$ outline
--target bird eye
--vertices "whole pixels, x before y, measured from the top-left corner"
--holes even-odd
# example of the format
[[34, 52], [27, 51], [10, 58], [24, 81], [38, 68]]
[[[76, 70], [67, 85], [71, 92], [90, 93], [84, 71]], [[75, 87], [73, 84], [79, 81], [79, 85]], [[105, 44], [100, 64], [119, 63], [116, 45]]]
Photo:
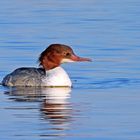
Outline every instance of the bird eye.
[[70, 53], [66, 53], [66, 56], [70, 56]]

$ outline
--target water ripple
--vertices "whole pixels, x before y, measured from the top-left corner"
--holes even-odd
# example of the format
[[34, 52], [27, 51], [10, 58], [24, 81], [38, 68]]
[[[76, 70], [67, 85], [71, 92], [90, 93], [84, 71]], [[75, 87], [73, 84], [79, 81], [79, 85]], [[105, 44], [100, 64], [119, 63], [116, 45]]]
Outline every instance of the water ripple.
[[[87, 88], [94, 89], [107, 89], [118, 88], [131, 86], [135, 86], [140, 85], [140, 79], [132, 78], [133, 79], [125, 78], [111, 78], [113, 79], [109, 79], [95, 80], [93, 82], [93, 78], [92, 80], [90, 79], [91, 80], [87, 79], [80, 79], [80, 83], [77, 84], [79, 84], [78, 87], [79, 89], [79, 86], [85, 87], [87, 90]], [[85, 85], [87, 86], [83, 86], [83, 84]]]
[[135, 84], [139, 84], [140, 83], [140, 79], [135, 79], [121, 78], [116, 78], [114, 79], [110, 79], [102, 81], [91, 83], [93, 84], [98, 88], [115, 88], [120, 87], [127, 86]]

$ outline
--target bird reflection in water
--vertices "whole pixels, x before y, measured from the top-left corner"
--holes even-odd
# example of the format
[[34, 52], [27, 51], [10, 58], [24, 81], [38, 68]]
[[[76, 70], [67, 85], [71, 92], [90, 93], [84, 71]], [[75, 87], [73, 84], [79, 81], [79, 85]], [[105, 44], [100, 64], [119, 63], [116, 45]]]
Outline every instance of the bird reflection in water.
[[50, 88], [52, 89], [48, 88], [46, 93], [46, 97], [42, 105], [41, 110], [43, 114], [43, 118], [47, 119], [51, 120], [49, 121], [56, 127], [53, 129], [57, 129], [61, 130], [62, 128], [62, 130], [67, 128], [68, 122], [70, 122], [71, 118], [71, 114], [72, 108], [69, 102], [68, 101], [69, 97], [70, 99], [70, 95], [71, 89], [69, 88]]
[[[50, 125], [49, 129], [58, 131], [58, 130], [62, 131], [68, 129], [69, 129], [69, 124], [71, 120], [72, 111], [72, 107], [69, 101], [71, 94], [70, 95], [71, 90], [72, 89], [67, 87], [61, 88], [46, 88], [42, 87], [38, 88], [34, 87], [13, 87], [15, 88], [11, 88], [6, 92], [5, 93], [9, 95], [9, 99], [11, 99], [15, 101], [24, 102], [40, 102], [40, 109], [39, 109], [41, 112], [41, 120], [45, 120], [45, 122], [49, 122], [50, 124]], [[63, 134], [57, 134], [60, 135], [65, 135]], [[56, 136], [56, 131], [55, 134]], [[46, 133], [45, 135], [47, 136]], [[47, 124], [48, 126], [48, 123]]]

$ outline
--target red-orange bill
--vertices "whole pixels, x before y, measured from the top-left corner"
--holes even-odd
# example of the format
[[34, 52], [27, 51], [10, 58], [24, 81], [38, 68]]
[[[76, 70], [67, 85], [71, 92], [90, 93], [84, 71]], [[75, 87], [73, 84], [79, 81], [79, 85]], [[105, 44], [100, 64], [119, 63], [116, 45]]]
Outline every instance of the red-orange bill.
[[86, 58], [77, 56], [74, 54], [72, 55], [71, 56], [71, 60], [76, 61], [87, 61], [91, 62], [92, 60], [90, 58]]

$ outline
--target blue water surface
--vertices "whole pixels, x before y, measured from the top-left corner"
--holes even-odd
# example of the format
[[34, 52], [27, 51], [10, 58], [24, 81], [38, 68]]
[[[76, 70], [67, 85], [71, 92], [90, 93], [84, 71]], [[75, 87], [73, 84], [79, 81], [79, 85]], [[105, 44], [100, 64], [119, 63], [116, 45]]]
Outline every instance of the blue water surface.
[[55, 0], [26, 0], [22, 1], [16, 0], [0, 0], [0, 81], [7, 74], [19, 67], [38, 67], [37, 59], [39, 55], [49, 44], [56, 43], [71, 45], [77, 55], [91, 58], [94, 62], [64, 64], [63, 67], [69, 74], [73, 82], [73, 88], [69, 89], [23, 88], [9, 88], [0, 86], [0, 140], [44, 140], [49, 139], [79, 140], [140, 140], [140, 51], [140, 0], [81, 0], [77, 1]]

